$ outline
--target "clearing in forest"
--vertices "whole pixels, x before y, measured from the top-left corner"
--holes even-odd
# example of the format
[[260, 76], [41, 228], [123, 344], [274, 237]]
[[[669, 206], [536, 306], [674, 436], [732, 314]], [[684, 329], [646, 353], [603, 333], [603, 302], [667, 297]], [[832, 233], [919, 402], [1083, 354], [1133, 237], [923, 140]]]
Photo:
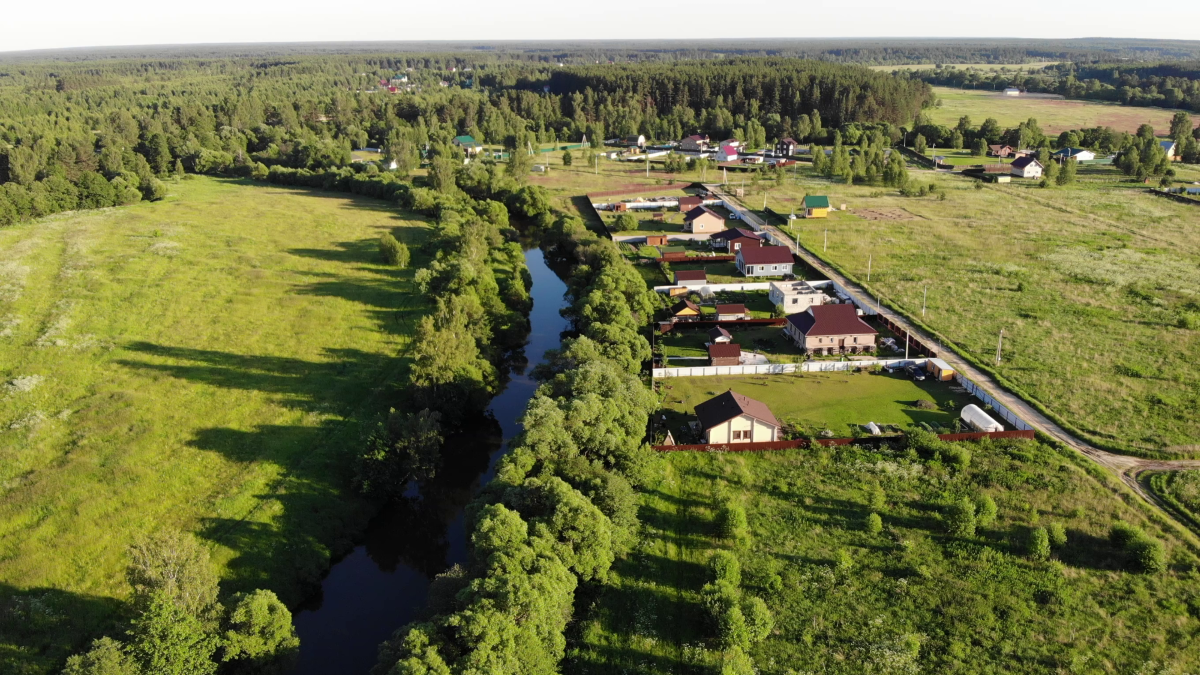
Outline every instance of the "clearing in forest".
[[1017, 96], [1006, 96], [1002, 91], [933, 87], [935, 96], [943, 104], [926, 110], [935, 124], [954, 127], [962, 116], [969, 116], [976, 127], [987, 118], [995, 118], [1002, 128], [1010, 128], [1035, 117], [1044, 133], [1056, 135], [1066, 130], [1108, 126], [1120, 131], [1134, 133], [1140, 125], [1148, 123], [1161, 135], [1169, 131], [1171, 118], [1178, 110], [1165, 108], [1130, 106], [1098, 101], [1068, 100], [1056, 95], [1028, 93]]

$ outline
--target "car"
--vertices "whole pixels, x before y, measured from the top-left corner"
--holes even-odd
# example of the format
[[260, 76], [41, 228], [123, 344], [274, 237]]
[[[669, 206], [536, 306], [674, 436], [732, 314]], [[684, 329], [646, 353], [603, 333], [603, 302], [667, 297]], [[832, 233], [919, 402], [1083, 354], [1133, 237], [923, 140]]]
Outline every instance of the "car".
[[924, 381], [925, 377], [924, 371], [916, 366], [909, 366], [904, 369], [914, 381]]

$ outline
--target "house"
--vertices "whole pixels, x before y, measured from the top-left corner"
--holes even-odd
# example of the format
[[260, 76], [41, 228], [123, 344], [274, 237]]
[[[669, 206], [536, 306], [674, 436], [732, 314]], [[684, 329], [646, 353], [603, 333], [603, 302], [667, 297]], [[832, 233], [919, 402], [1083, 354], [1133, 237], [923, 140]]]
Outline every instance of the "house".
[[470, 135], [462, 135], [454, 137], [452, 144], [463, 149], [469, 157], [484, 150], [482, 144], [478, 143], [474, 137]]
[[696, 233], [712, 233], [724, 230], [726, 220], [721, 216], [707, 207], [699, 206], [687, 212], [684, 221], [684, 231]]
[[1089, 150], [1078, 148], [1072, 148], [1068, 147], [1059, 150], [1053, 153], [1054, 157], [1062, 160], [1071, 159], [1075, 159], [1078, 161], [1090, 161], [1096, 158], [1095, 153]]
[[799, 143], [791, 138], [783, 138], [776, 144], [775, 149], [776, 154], [785, 157], [789, 157], [795, 154]]
[[708, 150], [709, 139], [708, 135], [696, 134], [687, 137], [681, 140], [679, 145], [680, 151], [691, 152], [702, 152]]
[[849, 304], [812, 305], [806, 312], [789, 315], [784, 331], [803, 352], [817, 355], [855, 353], [874, 351], [877, 332], [860, 318], [854, 305]]
[[764, 403], [736, 393], [729, 391], [696, 405], [695, 411], [707, 444], [747, 442], [773, 442], [779, 440], [781, 425], [769, 409]]
[[738, 147], [731, 145], [721, 145], [718, 151], [716, 158], [717, 162], [730, 162], [738, 160]]
[[708, 331], [709, 341], [715, 344], [720, 343], [728, 343], [732, 342], [732, 335], [725, 329], [718, 326]]
[[803, 203], [805, 218], [827, 218], [830, 208], [830, 203], [827, 196], [805, 196]]
[[736, 148], [743, 148], [744, 144], [740, 141], [735, 139], [727, 139], [719, 143], [720, 146], [730, 146]]
[[755, 247], [759, 247], [763, 245], [761, 238], [755, 237], [736, 237], [727, 241], [727, 247], [730, 252], [735, 253], [744, 246]]
[[785, 314], [793, 314], [807, 311], [810, 306], [825, 304], [825, 294], [811, 285], [806, 281], [796, 281], [794, 282], [771, 282], [768, 297], [773, 306], [783, 306]]
[[646, 137], [643, 135], [632, 135], [630, 136], [626, 136], [623, 140], [626, 145], [640, 148], [644, 148], [646, 144]]
[[1003, 92], [1005, 96], [1019, 96], [1021, 93], [1021, 89], [1014, 87], [1008, 87]]
[[647, 235], [646, 240], [646, 244], [650, 246], [666, 246], [668, 239], [668, 235]]
[[1013, 176], [1024, 178], [1041, 178], [1044, 168], [1038, 160], [1031, 156], [1025, 156], [1016, 159], [1009, 165], [1010, 171]]
[[999, 144], [988, 145], [988, 155], [995, 157], [1007, 157], [1013, 154], [1014, 150], [1010, 145]]
[[741, 355], [741, 350], [740, 345], [732, 343], [713, 343], [708, 346], [709, 362], [709, 366], [735, 366], [740, 365]]
[[747, 319], [751, 317], [744, 304], [716, 304], [717, 319], [721, 321], [729, 321]]
[[679, 212], [686, 213], [703, 205], [703, 198], [698, 196], [687, 196], [679, 198]]
[[710, 243], [713, 248], [737, 250], [730, 248], [730, 243], [735, 240], [753, 239], [761, 241], [761, 236], [754, 232], [743, 228], [734, 228], [727, 230], [723, 230], [714, 234], [710, 238]]
[[1165, 152], [1168, 159], [1173, 160], [1177, 158], [1177, 145], [1175, 141], [1169, 139], [1158, 142]]
[[759, 247], [743, 247], [736, 254], [736, 266], [742, 274], [748, 277], [766, 277], [791, 275], [794, 259], [790, 249], [782, 246], [761, 246]]
[[684, 299], [672, 306], [670, 310], [674, 321], [696, 321], [700, 319], [701, 313], [699, 306], [689, 300]]
[[706, 271], [702, 269], [700, 270], [679, 270], [674, 272], [674, 280], [675, 284], [689, 287], [698, 287], [706, 285], [707, 282]]

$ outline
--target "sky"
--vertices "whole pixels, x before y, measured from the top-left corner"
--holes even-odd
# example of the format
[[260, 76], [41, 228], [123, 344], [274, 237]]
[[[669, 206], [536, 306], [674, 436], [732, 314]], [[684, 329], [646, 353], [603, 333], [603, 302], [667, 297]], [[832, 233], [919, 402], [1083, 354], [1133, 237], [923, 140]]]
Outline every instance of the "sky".
[[332, 0], [204, 0], [200, 2], [164, 2], [160, 0], [8, 0], [0, 11], [0, 51], [96, 46], [260, 42], [556, 39], [653, 38], [840, 37], [956, 37], [961, 36], [1045, 38], [1108, 37], [1200, 39], [1200, 1], [1171, 4], [1168, 19], [1127, 0], [1044, 0], [1028, 5], [948, 0], [863, 0], [814, 2], [810, 0], [672, 1], [652, 0], [607, 0], [603, 3], [556, 0], [461, 0], [441, 2], [403, 0], [388, 2], [345, 3]]

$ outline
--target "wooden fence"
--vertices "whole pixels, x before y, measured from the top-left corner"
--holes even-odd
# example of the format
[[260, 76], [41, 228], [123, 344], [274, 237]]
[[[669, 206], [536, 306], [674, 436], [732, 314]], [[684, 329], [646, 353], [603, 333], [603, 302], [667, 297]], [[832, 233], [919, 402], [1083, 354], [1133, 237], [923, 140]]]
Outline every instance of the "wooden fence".
[[689, 255], [688, 252], [669, 252], [664, 254], [656, 260], [661, 263], [666, 262], [708, 263], [729, 262], [736, 260], [736, 255]]
[[[724, 444], [672, 445], [659, 445], [651, 446], [654, 450], [662, 452], [685, 451], [714, 452], [741, 452], [783, 450], [809, 447], [809, 440], [803, 440], [748, 443]], [[938, 435], [939, 440], [952, 442], [973, 441], [985, 438], [1034, 440], [1036, 434], [1031, 430], [942, 434]], [[904, 435], [898, 436], [875, 436], [856, 438], [816, 439], [817, 444], [827, 447], [856, 444], [863, 445], [876, 445], [890, 441], [903, 439]]]

